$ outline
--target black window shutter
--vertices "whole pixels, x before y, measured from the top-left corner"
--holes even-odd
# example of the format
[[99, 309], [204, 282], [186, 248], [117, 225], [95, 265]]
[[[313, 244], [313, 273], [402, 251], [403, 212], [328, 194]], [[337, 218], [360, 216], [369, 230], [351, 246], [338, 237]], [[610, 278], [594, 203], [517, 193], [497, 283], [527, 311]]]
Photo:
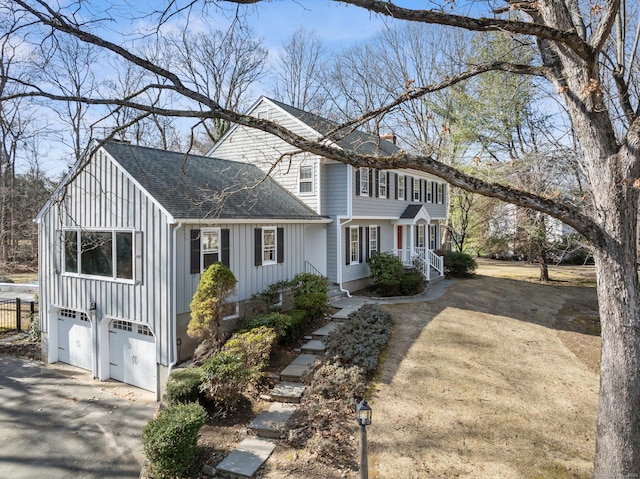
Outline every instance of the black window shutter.
[[360, 194], [360, 177], [361, 173], [360, 168], [356, 168], [355, 177], [355, 181], [356, 183], [355, 188], [355, 192], [356, 196], [359, 196]]
[[407, 176], [405, 176], [405, 181], [404, 198], [403, 198], [406, 202], [407, 198], [408, 191], [409, 185], [409, 177]]
[[368, 259], [369, 259], [370, 251], [369, 245], [370, 239], [370, 232], [369, 228], [366, 228], [365, 249], [365, 260]]
[[380, 194], [380, 172], [376, 169], [373, 174], [373, 182], [375, 190], [374, 194], [376, 198], [381, 195]]
[[230, 252], [229, 233], [229, 229], [221, 229], [221, 256], [220, 260], [226, 267], [230, 268]]
[[259, 266], [262, 265], [262, 228], [254, 228], [254, 254], [255, 266]]
[[391, 186], [390, 179], [390, 173], [388, 172], [386, 172], [386, 188], [387, 190], [386, 195], [387, 199], [391, 199], [391, 194], [390, 190]]
[[426, 180], [420, 180], [421, 192], [421, 203], [426, 203], [427, 199], [427, 193], [426, 195], [427, 189]]
[[284, 228], [282, 227], [278, 227], [276, 236], [277, 242], [277, 262], [280, 263], [284, 263]]
[[369, 168], [369, 190], [368, 195], [373, 197], [372, 190], [374, 187], [374, 170], [371, 168]]
[[399, 176], [398, 174], [394, 174], [395, 182], [395, 198], [396, 200], [399, 199], [398, 196]]
[[200, 253], [201, 249], [200, 236], [200, 229], [192, 229], [190, 232], [190, 256], [191, 274], [200, 274]]
[[379, 254], [380, 250], [380, 243], [381, 241], [380, 236], [381, 228], [379, 227], [377, 227], [377, 251]]
[[358, 238], [359, 244], [359, 262], [362, 263], [363, 261], [363, 228], [359, 226], [359, 234]]
[[346, 239], [345, 243], [346, 247], [345, 252], [345, 264], [348, 265], [350, 264], [350, 229], [349, 227], [345, 227], [345, 239]]

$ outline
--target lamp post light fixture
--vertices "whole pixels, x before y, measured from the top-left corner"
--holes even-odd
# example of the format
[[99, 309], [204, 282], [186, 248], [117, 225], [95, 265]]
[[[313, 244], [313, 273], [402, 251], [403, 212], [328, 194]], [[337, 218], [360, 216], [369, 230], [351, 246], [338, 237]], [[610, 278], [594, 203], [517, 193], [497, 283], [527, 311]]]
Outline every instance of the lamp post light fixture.
[[356, 417], [357, 421], [360, 426], [360, 479], [368, 479], [368, 468], [367, 445], [366, 426], [371, 424], [372, 410], [365, 399], [356, 405]]

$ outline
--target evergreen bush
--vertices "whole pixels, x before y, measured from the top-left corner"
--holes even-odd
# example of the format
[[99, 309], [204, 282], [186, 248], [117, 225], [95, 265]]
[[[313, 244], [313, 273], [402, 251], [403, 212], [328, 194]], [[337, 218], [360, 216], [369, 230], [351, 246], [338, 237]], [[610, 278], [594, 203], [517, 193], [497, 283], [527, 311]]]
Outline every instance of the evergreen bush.
[[468, 277], [472, 276], [477, 268], [477, 264], [474, 258], [470, 254], [452, 251], [447, 251], [444, 255], [444, 267], [445, 273], [452, 277]]
[[202, 373], [201, 368], [196, 367], [186, 368], [174, 369], [169, 377], [166, 387], [166, 398], [169, 405], [173, 405], [194, 402], [198, 402], [200, 398], [200, 390], [202, 382]]
[[244, 398], [242, 394], [253, 382], [259, 373], [256, 369], [245, 367], [241, 357], [227, 352], [219, 352], [208, 359], [202, 367], [203, 375], [202, 389], [210, 403], [214, 415], [223, 417], [236, 411]]
[[328, 298], [326, 292], [314, 292], [310, 293], [307, 293], [295, 296], [294, 303], [295, 309], [304, 310], [308, 319], [315, 319], [323, 316], [328, 310]]
[[261, 326], [242, 333], [236, 333], [226, 342], [222, 349], [222, 353], [229, 354], [238, 357], [246, 369], [254, 372], [254, 380], [259, 377], [261, 372], [266, 369], [272, 349], [276, 342], [277, 338], [276, 332], [271, 327]]
[[297, 296], [313, 293], [323, 293], [326, 295], [328, 292], [327, 278], [309, 273], [301, 273], [296, 275], [290, 283], [290, 284], [294, 291], [294, 297], [299, 297]]
[[155, 479], [168, 479], [183, 476], [198, 454], [197, 444], [199, 431], [206, 422], [207, 415], [203, 407], [195, 403], [190, 403], [171, 406], [160, 412], [145, 425], [142, 431], [142, 440], [144, 453], [150, 463], [150, 469]]
[[383, 252], [372, 255], [372, 256], [366, 260], [371, 272], [371, 277], [375, 284], [391, 281], [399, 281], [403, 275], [404, 267], [401, 261], [395, 254]]

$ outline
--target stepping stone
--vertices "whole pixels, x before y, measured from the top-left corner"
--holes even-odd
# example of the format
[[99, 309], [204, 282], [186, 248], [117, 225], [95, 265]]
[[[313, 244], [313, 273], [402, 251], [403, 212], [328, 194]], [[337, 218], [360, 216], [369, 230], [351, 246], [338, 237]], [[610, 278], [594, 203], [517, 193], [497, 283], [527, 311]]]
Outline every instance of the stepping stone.
[[305, 385], [297, 382], [279, 382], [271, 391], [271, 400], [286, 403], [299, 403], [305, 389]]
[[333, 321], [320, 328], [312, 333], [312, 338], [318, 340], [329, 335], [330, 334], [343, 323], [337, 321]]
[[295, 360], [280, 373], [280, 381], [298, 382], [301, 380], [302, 376], [308, 372], [313, 364], [316, 360], [317, 356], [310, 354], [300, 354]]
[[267, 411], [262, 412], [249, 424], [249, 428], [261, 437], [273, 438], [278, 439], [282, 437], [286, 431], [286, 424], [289, 419], [296, 410], [296, 406], [291, 404], [273, 403]]
[[320, 355], [324, 353], [326, 349], [326, 345], [320, 340], [311, 340], [304, 344], [301, 348], [301, 352], [304, 354], [316, 354]]
[[236, 449], [219, 464], [216, 468], [216, 472], [222, 477], [234, 479], [238, 478], [245, 479], [252, 478], [258, 470], [266, 461], [275, 448], [276, 444], [269, 440], [258, 438], [246, 438], [238, 445]]

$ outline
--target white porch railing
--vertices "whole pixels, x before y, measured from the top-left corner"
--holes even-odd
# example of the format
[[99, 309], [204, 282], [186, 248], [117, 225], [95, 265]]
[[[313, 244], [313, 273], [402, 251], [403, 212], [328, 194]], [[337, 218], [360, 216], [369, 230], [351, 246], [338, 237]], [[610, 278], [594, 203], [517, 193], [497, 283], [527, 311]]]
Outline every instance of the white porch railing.
[[431, 280], [431, 270], [432, 268], [438, 272], [440, 277], [444, 275], [443, 257], [436, 254], [431, 250], [427, 248], [414, 248], [413, 250], [409, 249], [399, 249], [395, 250], [395, 254], [398, 256], [402, 263], [406, 266], [414, 267], [421, 272], [427, 281]]

